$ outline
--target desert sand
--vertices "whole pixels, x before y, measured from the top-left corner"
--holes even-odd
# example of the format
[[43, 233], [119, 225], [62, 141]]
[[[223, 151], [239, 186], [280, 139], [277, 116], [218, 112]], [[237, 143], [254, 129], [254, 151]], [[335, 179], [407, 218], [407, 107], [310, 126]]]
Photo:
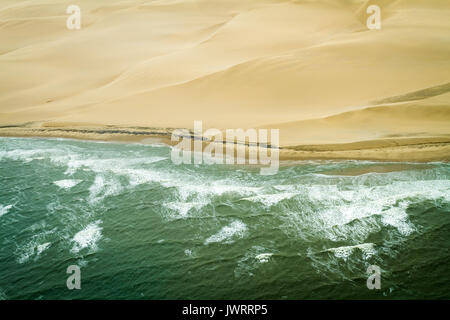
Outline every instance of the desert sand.
[[[293, 1], [271, 0], [122, 0], [76, 0], [81, 9], [81, 30], [69, 30], [66, 26], [68, 2], [54, 0], [0, 0], [0, 136], [42, 136], [142, 142], [168, 142], [173, 128], [192, 128], [194, 120], [202, 120], [205, 128], [280, 128], [281, 157], [285, 159], [356, 159], [433, 161], [450, 160], [450, 2], [446, 0], [302, 0]], [[366, 9], [371, 3], [381, 6], [381, 30], [368, 30]]]

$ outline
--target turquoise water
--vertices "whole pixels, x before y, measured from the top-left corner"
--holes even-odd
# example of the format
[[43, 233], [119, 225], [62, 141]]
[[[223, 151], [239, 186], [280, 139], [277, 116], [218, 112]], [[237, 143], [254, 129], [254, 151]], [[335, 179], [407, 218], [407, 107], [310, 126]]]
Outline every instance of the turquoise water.
[[[170, 148], [166, 146], [91, 142], [56, 139], [0, 138], [0, 299], [347, 299], [450, 298], [450, 165], [443, 163], [418, 164], [408, 163], [399, 164], [362, 161], [316, 161], [285, 163], [276, 175], [262, 176], [257, 168], [227, 166], [185, 165], [175, 166], [170, 159]], [[381, 270], [381, 290], [369, 290], [366, 285], [367, 267], [376, 264]], [[66, 268], [77, 264], [81, 269], [81, 290], [68, 290]]]

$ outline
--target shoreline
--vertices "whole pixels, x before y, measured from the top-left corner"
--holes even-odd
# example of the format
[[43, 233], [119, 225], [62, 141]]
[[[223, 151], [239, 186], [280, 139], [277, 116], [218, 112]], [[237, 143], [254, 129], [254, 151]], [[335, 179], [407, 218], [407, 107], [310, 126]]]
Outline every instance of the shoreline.
[[[391, 138], [343, 143], [317, 144], [300, 144], [292, 146], [280, 146], [279, 156], [281, 161], [286, 160], [365, 160], [399, 162], [448, 162], [450, 158], [450, 136], [440, 137], [415, 137]], [[171, 132], [176, 128], [132, 127], [126, 127], [109, 125], [58, 126], [32, 126], [26, 125], [11, 125], [0, 127], [0, 137], [33, 138], [66, 138], [79, 140], [113, 142], [174, 145], [178, 143], [171, 141]]]
[[[66, 5], [38, 0], [31, 8], [27, 1], [11, 8], [7, 3], [1, 7], [6, 24], [0, 30], [5, 34], [0, 59], [0, 136], [68, 138], [101, 141], [178, 144], [171, 141], [171, 133], [178, 128], [188, 128], [192, 138], [196, 120], [201, 120], [205, 130], [216, 128], [223, 133], [229, 128], [253, 128], [257, 130], [279, 130], [280, 135], [271, 147], [280, 147], [280, 160], [358, 160], [431, 162], [450, 160], [450, 80], [448, 76], [450, 43], [448, 34], [440, 31], [449, 29], [450, 4], [442, 0], [425, 3], [381, 0], [382, 28], [378, 30], [367, 29], [367, 0], [344, 1], [339, 0], [289, 1], [257, 0], [231, 1], [157, 1], [143, 4], [139, 1], [82, 1], [84, 22], [81, 30], [68, 30], [65, 21]], [[103, 36], [114, 30], [115, 41]], [[267, 141], [259, 139], [261, 148], [268, 148]], [[246, 142], [239, 139], [234, 146], [241, 146]]]

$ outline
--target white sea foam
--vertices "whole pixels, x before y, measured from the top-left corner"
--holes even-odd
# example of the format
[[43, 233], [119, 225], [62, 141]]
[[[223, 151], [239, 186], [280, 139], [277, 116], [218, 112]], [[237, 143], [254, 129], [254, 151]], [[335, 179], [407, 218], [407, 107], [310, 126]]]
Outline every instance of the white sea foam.
[[247, 227], [242, 221], [236, 220], [229, 225], [224, 227], [217, 233], [211, 236], [205, 240], [205, 245], [212, 243], [219, 243], [217, 242], [226, 243], [232, 243], [234, 238], [240, 238], [244, 237], [247, 232]]
[[131, 186], [135, 186], [139, 185], [153, 182], [157, 182], [162, 183], [171, 181], [175, 178], [173, 175], [160, 171], [149, 169], [120, 168], [111, 169], [115, 174], [127, 177]]
[[[313, 243], [318, 240], [327, 239], [334, 241], [345, 241], [351, 243], [363, 243], [359, 245], [349, 245], [329, 249], [337, 259], [347, 260], [353, 263], [358, 263], [359, 259], [353, 260], [354, 255], [359, 252], [364, 260], [374, 257], [381, 259], [376, 253], [380, 250], [392, 257], [396, 256], [398, 252], [395, 245], [408, 241], [410, 235], [419, 229], [409, 220], [408, 209], [415, 204], [430, 200], [445, 203], [449, 202], [450, 180], [437, 179], [441, 173], [408, 171], [383, 174], [382, 178], [377, 174], [331, 180], [331, 184], [318, 184], [316, 180], [311, 181], [311, 185], [305, 185], [304, 193], [300, 195], [299, 211], [284, 212], [282, 229], [290, 236], [302, 238]], [[323, 259], [323, 255], [318, 254], [317, 249], [310, 248], [307, 254], [315, 268], [326, 274], [334, 274], [339, 273], [345, 277], [341, 266], [338, 261]], [[377, 245], [377, 250], [374, 244], [364, 242], [373, 234], [380, 233], [381, 229], [388, 233], [389, 240]]]
[[367, 260], [369, 258], [376, 254], [375, 245], [372, 243], [362, 243], [364, 244], [360, 244], [351, 246], [343, 246], [335, 248], [331, 248], [326, 251], [328, 251], [332, 252], [338, 258], [345, 260], [347, 260], [352, 254], [357, 249], [361, 251], [363, 255], [363, 258]]
[[94, 204], [100, 201], [109, 196], [116, 195], [120, 193], [124, 189], [120, 183], [117, 179], [113, 178], [108, 178], [101, 176], [97, 175], [93, 183], [89, 189], [89, 197], [88, 199], [91, 204]]
[[76, 156], [74, 157], [66, 157], [63, 161], [67, 166], [66, 174], [72, 174], [81, 168], [85, 168], [97, 173], [101, 173], [114, 172], [119, 174], [122, 172], [126, 172], [127, 169], [132, 169], [140, 166], [158, 162], [167, 159], [166, 157], [153, 157], [131, 158], [126, 157], [120, 158], [114, 158], [100, 159], [95, 157], [91, 157], [86, 159]]
[[178, 216], [183, 218], [188, 216], [189, 210], [194, 209], [199, 210], [200, 209], [208, 203], [192, 202], [194, 203], [184, 202], [171, 202], [169, 203], [165, 203], [164, 206], [178, 213]]
[[309, 205], [305, 206], [300, 202], [300, 212], [288, 212], [284, 214], [285, 220], [284, 228], [288, 233], [296, 229], [301, 237], [323, 237], [334, 241], [341, 240], [364, 241], [372, 232], [376, 232], [383, 227], [394, 227], [401, 236], [407, 236], [416, 231], [416, 227], [409, 220], [407, 212], [409, 206], [416, 202], [433, 199], [438, 200], [449, 201], [450, 181], [446, 180], [434, 180], [416, 181], [412, 183], [408, 181], [394, 181], [389, 184], [370, 186], [360, 183], [361, 176], [357, 178], [346, 178], [359, 182], [354, 185], [319, 185], [305, 186], [305, 192], [300, 198], [309, 200]]
[[97, 198], [97, 197], [103, 190], [105, 186], [105, 181], [103, 177], [101, 176], [96, 176], [94, 181], [92, 185], [90, 186], [89, 190], [90, 196], [89, 194], [90, 202], [94, 202]]
[[44, 243], [37, 246], [37, 255], [40, 255], [41, 253], [49, 248], [51, 244], [50, 242], [46, 242], [48, 243]]
[[15, 150], [5, 151], [1, 151], [0, 154], [0, 159], [6, 158], [7, 159], [19, 161], [29, 162], [36, 158], [38, 156], [40, 157], [48, 152], [48, 150], [40, 149], [30, 149], [32, 150], [26, 149], [28, 150], [21, 149], [17, 149]]
[[59, 187], [63, 189], [70, 189], [80, 183], [83, 180], [73, 179], [67, 179], [63, 180], [60, 180], [52, 182]]
[[234, 271], [236, 277], [240, 277], [245, 275], [249, 276], [253, 276], [256, 271], [270, 261], [270, 260], [273, 255], [273, 253], [267, 251], [265, 247], [258, 245], [252, 247], [245, 252], [244, 256], [238, 259], [236, 267]]
[[17, 259], [17, 262], [21, 264], [27, 262], [31, 257], [34, 254], [36, 246], [34, 244], [32, 245], [28, 245], [20, 249], [21, 253], [19, 255]]
[[0, 204], [0, 217], [6, 214], [12, 207], [12, 205], [6, 205], [4, 206]]
[[43, 233], [43, 234], [35, 236], [34, 238], [24, 245], [20, 247], [19, 247], [16, 253], [18, 254], [17, 262], [21, 264], [26, 262], [32, 258], [36, 261], [44, 251], [48, 249], [51, 245], [50, 241], [45, 243], [40, 244], [38, 239], [42, 238], [45, 233]]
[[273, 254], [274, 253], [261, 253], [263, 254], [259, 254], [254, 258], [257, 260], [261, 263], [265, 263], [269, 261]]
[[406, 212], [408, 205], [407, 201], [400, 202], [398, 207], [392, 207], [384, 211], [382, 215], [382, 223], [385, 225], [389, 225], [395, 227], [401, 235], [407, 236], [411, 234], [411, 233], [415, 231], [415, 227], [412, 223], [408, 222], [408, 216]]
[[99, 220], [95, 222], [88, 225], [82, 230], [75, 234], [73, 240], [75, 243], [71, 251], [77, 253], [83, 249], [88, 248], [91, 250], [96, 250], [98, 241], [102, 238], [102, 232], [101, 234], [102, 229], [100, 225], [103, 221]]

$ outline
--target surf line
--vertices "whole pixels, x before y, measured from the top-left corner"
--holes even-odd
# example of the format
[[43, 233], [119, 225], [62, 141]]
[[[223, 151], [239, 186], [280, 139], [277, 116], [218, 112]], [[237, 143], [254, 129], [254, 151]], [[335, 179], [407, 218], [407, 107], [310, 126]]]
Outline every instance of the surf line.
[[[270, 129], [270, 142], [268, 141], [268, 129], [249, 129], [245, 131], [242, 128], [221, 130], [214, 128], [210, 128], [203, 132], [203, 124], [201, 120], [196, 120], [194, 123], [194, 128], [193, 132], [186, 129], [177, 129], [172, 132], [171, 141], [180, 142], [172, 147], [171, 156], [172, 162], [177, 165], [182, 164], [200, 164], [204, 163], [209, 165], [214, 164], [246, 164], [248, 154], [248, 164], [253, 165], [267, 165], [269, 166], [260, 168], [260, 174], [265, 175], [272, 175], [277, 173], [279, 166], [279, 129]], [[226, 151], [224, 156], [224, 145]], [[225, 131], [225, 138], [223, 132], [223, 131]]]

